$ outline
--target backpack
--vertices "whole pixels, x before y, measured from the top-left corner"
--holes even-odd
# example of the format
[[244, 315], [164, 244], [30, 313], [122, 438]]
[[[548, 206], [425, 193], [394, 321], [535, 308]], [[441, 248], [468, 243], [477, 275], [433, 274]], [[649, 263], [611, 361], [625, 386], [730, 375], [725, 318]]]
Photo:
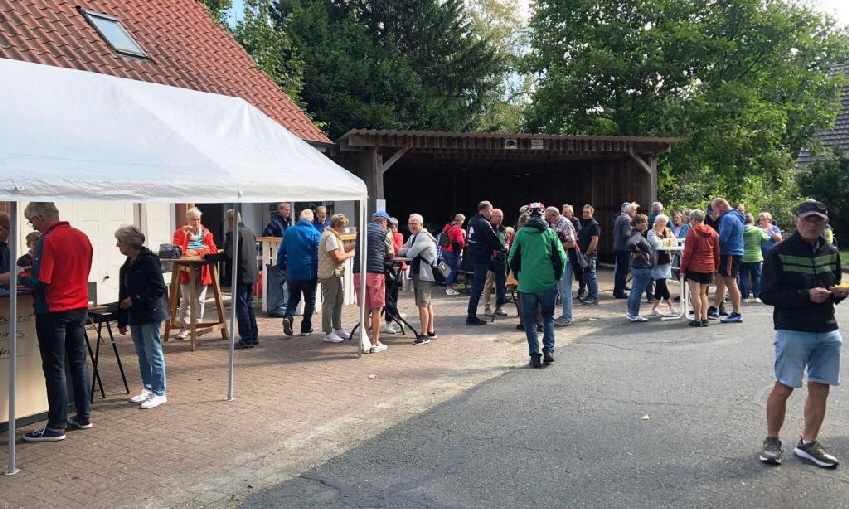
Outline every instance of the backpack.
[[439, 241], [439, 245], [441, 248], [445, 248], [450, 246], [450, 228], [448, 228], [444, 230], [440, 236]]

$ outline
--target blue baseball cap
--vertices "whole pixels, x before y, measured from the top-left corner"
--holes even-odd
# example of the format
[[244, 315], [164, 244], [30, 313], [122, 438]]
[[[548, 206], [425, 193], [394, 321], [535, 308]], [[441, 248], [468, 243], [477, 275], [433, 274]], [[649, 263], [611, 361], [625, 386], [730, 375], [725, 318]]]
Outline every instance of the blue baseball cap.
[[373, 216], [373, 218], [379, 218], [386, 219], [387, 221], [391, 218], [390, 217], [386, 212], [380, 211], [378, 212], [376, 212]]

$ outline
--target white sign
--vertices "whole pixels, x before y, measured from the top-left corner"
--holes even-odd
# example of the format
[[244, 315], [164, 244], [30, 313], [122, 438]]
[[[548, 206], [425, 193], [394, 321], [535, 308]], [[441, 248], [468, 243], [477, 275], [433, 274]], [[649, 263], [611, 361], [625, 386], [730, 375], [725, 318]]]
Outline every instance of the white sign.
[[376, 199], [376, 212], [386, 212], [386, 200], [384, 199]]
[[531, 139], [531, 150], [544, 150], [544, 141], [541, 139]]
[[510, 150], [515, 150], [518, 148], [518, 144], [517, 139], [505, 139], [504, 142], [504, 148]]

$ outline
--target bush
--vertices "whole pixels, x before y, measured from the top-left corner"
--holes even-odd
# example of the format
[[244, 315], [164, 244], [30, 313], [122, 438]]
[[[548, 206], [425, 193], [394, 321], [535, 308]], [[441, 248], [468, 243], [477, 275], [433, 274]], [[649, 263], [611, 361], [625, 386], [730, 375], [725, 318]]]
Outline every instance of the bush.
[[838, 152], [831, 158], [817, 161], [808, 166], [803, 172], [799, 173], [797, 178], [800, 190], [804, 196], [822, 201], [829, 210], [829, 219], [838, 242], [843, 245], [849, 245], [849, 193], [849, 158], [844, 154]]

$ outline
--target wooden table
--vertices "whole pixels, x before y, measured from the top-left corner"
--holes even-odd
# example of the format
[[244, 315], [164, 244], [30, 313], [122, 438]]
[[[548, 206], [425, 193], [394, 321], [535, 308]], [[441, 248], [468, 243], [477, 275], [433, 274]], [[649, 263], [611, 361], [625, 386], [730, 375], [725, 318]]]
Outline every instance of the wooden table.
[[190, 309], [190, 322], [189, 326], [191, 350], [195, 352], [197, 335], [220, 330], [223, 339], [228, 340], [228, 330], [220, 287], [217, 263], [208, 261], [199, 257], [185, 257], [172, 260], [174, 265], [169, 296], [169, 307], [171, 319], [166, 321], [164, 336], [165, 341], [169, 340], [170, 331], [175, 328], [182, 329], [182, 324], [178, 313], [181, 294], [180, 277], [184, 270], [190, 271], [190, 278], [200, 277], [200, 269], [205, 265], [209, 265], [212, 278], [212, 287], [217, 315], [217, 320], [212, 322], [196, 322], [198, 285], [200, 281], [190, 285], [191, 293], [189, 301]]

